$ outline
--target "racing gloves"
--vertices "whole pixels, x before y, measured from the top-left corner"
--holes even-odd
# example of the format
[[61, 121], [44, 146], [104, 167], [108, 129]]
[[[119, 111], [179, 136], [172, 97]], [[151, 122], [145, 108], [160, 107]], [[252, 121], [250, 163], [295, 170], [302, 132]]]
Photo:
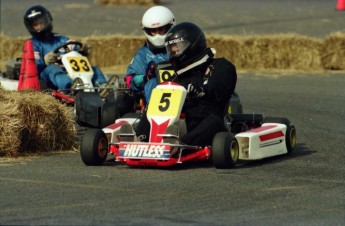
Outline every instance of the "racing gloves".
[[146, 76], [142, 75], [135, 75], [132, 80], [131, 83], [131, 89], [133, 84], [134, 85], [137, 87], [143, 87], [144, 83], [144, 77]]
[[206, 93], [205, 94], [204, 88], [203, 86], [199, 86], [194, 84], [189, 84], [187, 88], [187, 96], [192, 99], [193, 98], [199, 98], [203, 97]]
[[156, 64], [152, 61], [148, 64], [147, 68], [146, 73], [145, 75], [133, 75], [135, 74], [126, 75], [125, 79], [127, 87], [133, 89], [131, 90], [135, 90], [139, 89], [144, 86], [145, 83], [149, 80], [153, 78], [156, 78], [155, 65]]
[[90, 54], [92, 47], [90, 44], [86, 43], [84, 43], [80, 49], [79, 52], [84, 56], [88, 56]]
[[155, 64], [153, 61], [150, 61], [148, 65], [148, 67], [146, 73], [146, 81], [151, 80], [149, 79], [154, 78], [156, 77]]
[[56, 62], [57, 62], [58, 56], [58, 54], [53, 52], [51, 52], [47, 53], [44, 57], [44, 61], [46, 65], [52, 64]]

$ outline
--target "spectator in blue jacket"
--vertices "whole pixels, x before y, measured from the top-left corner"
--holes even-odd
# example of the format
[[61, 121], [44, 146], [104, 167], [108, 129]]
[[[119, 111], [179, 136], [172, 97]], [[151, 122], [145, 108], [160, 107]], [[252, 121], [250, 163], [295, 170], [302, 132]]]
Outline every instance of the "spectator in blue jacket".
[[[45, 82], [49, 88], [65, 90], [71, 88], [73, 81], [67, 74], [65, 68], [60, 65], [55, 64], [59, 55], [53, 52], [56, 48], [69, 41], [68, 37], [53, 33], [53, 25], [52, 23], [53, 19], [49, 11], [44, 7], [40, 5], [35, 5], [27, 9], [24, 15], [24, 23], [29, 33], [32, 35], [31, 40], [32, 40], [37, 68], [39, 74], [39, 78]], [[92, 79], [95, 86], [98, 86], [106, 82], [106, 78], [99, 68], [93, 66], [94, 75]], [[87, 55], [90, 49], [90, 45], [83, 44], [81, 51]]]
[[157, 83], [155, 72], [154, 64], [168, 61], [168, 58], [164, 43], [167, 31], [175, 24], [175, 18], [171, 10], [163, 6], [153, 6], [145, 12], [142, 18], [142, 28], [148, 40], [145, 43], [135, 54], [127, 69], [125, 80], [128, 88], [129, 88], [133, 91], [144, 91], [146, 105], [148, 103], [151, 95], [152, 89], [156, 87]]

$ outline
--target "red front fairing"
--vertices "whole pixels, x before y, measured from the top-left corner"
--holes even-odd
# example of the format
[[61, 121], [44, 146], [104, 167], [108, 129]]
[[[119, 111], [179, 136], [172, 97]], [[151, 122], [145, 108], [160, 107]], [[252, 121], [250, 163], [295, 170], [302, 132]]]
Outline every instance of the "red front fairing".
[[[186, 149], [179, 149], [177, 153], [172, 156], [165, 159], [157, 159], [141, 158], [135, 157], [137, 158], [125, 158], [121, 156], [119, 148], [115, 145], [110, 145], [109, 152], [116, 156], [116, 161], [124, 162], [128, 165], [132, 166], [153, 167], [169, 167], [189, 161], [200, 161], [208, 159], [210, 157], [211, 151], [209, 147], [206, 147], [194, 150]], [[119, 147], [124, 146], [132, 143], [127, 143], [123, 142]], [[152, 143], [147, 143], [147, 145], [154, 144]], [[160, 143], [161, 146], [165, 144]], [[168, 143], [164, 145], [169, 145]], [[158, 143], [154, 143], [156, 145]]]
[[[156, 87], [153, 91], [146, 115], [150, 123], [150, 136], [148, 142], [137, 142], [127, 141], [111, 144], [108, 151], [116, 156], [116, 161], [124, 162], [128, 165], [137, 166], [167, 167], [188, 161], [196, 161], [208, 159], [211, 151], [209, 147], [202, 147], [180, 144], [174, 144], [173, 140], [171, 144], [164, 139], [180, 135], [174, 130], [179, 124], [180, 116], [186, 95], [186, 91], [184, 87], [174, 83], [163, 83]], [[169, 126], [174, 127], [169, 131]]]
[[150, 141], [149, 139], [149, 142], [161, 142], [163, 137], [160, 135], [164, 133], [168, 126], [170, 120], [168, 120], [160, 124], [157, 124], [157, 122], [151, 119]]

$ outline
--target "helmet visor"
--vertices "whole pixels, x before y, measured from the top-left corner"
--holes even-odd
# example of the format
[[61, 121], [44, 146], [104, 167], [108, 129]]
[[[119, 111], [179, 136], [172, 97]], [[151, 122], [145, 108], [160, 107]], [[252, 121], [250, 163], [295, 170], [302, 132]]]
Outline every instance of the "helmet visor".
[[189, 47], [190, 43], [189, 41], [182, 38], [180, 38], [176, 39], [170, 40], [165, 43], [165, 45], [169, 58], [177, 57], [183, 54], [188, 47]]
[[166, 34], [169, 29], [171, 28], [172, 24], [167, 24], [167, 25], [155, 28], [146, 28], [148, 27], [143, 28], [143, 29], [146, 34], [150, 36], [154, 36], [158, 34], [161, 35], [162, 35]]
[[48, 27], [51, 22], [51, 20], [49, 16], [45, 14], [43, 15], [35, 16], [29, 19], [29, 24], [32, 30], [38, 32], [42, 31], [43, 30]]

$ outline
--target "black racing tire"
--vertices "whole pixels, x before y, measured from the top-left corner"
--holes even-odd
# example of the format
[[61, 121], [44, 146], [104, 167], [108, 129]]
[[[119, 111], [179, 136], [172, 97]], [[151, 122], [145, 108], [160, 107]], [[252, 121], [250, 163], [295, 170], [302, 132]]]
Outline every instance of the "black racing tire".
[[118, 109], [115, 102], [107, 102], [103, 104], [101, 118], [100, 122], [101, 128], [104, 128], [110, 125], [115, 123], [115, 120], [119, 118], [120, 116]]
[[236, 138], [235, 138], [234, 134], [226, 132], [219, 132], [221, 133], [217, 133], [213, 139], [211, 156], [212, 154], [212, 160], [215, 167], [219, 169], [226, 169], [235, 167], [238, 161], [239, 157], [239, 145]]
[[286, 142], [286, 146], [288, 154], [292, 152], [295, 149], [296, 145], [296, 130], [295, 126], [291, 123], [289, 119], [281, 117], [265, 117], [263, 121], [263, 123], [277, 123], [284, 124], [288, 127], [287, 128], [285, 136]]
[[80, 152], [82, 160], [83, 161], [85, 165], [91, 166], [95, 166], [100, 165], [104, 163], [107, 157], [108, 149], [108, 141], [106, 136], [103, 130], [90, 128], [90, 129], [86, 130], [82, 139], [80, 147]]
[[89, 127], [82, 126], [76, 122], [74, 122], [75, 134], [76, 135], [74, 141], [75, 139], [75, 142], [79, 145], [81, 142], [85, 132]]

